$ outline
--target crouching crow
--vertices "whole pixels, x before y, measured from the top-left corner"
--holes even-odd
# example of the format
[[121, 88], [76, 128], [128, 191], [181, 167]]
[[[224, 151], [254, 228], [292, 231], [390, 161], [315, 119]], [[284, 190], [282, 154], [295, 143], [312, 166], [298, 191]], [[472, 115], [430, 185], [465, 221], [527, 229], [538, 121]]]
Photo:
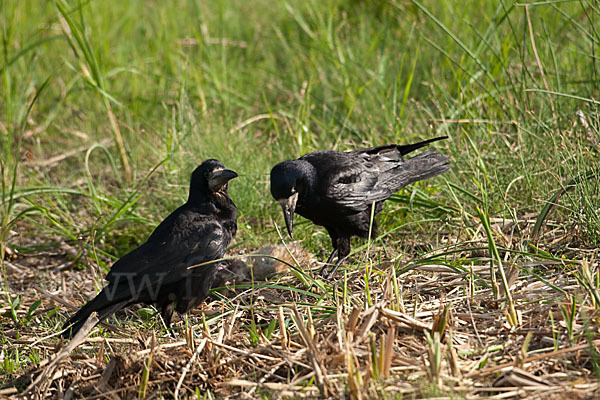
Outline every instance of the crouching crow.
[[[106, 277], [107, 283], [97, 296], [86, 304], [65, 323], [63, 337], [71, 337], [79, 330], [92, 312], [97, 312], [100, 321], [130, 304], [139, 303], [154, 304], [159, 308], [166, 325], [170, 326], [173, 310], [183, 314], [198, 305], [207, 295], [218, 268], [218, 263], [205, 263], [222, 258], [237, 229], [236, 216], [237, 209], [228, 194], [228, 181], [237, 176], [236, 172], [224, 168], [219, 161], [212, 159], [203, 162], [192, 173], [188, 200], [158, 225], [145, 243], [116, 261]], [[187, 268], [199, 264], [204, 264], [194, 268]]]
[[[350, 240], [351, 236], [368, 237], [372, 203], [375, 215], [383, 210], [383, 202], [400, 189], [408, 184], [444, 173], [450, 168], [448, 157], [430, 150], [404, 161], [403, 156], [430, 143], [448, 137], [439, 137], [417, 143], [406, 145], [386, 145], [346, 152], [332, 151], [318, 151], [306, 154], [298, 159], [283, 161], [274, 166], [270, 175], [270, 187], [272, 196], [281, 204], [288, 233], [292, 237], [293, 216], [294, 212], [326, 228], [332, 240], [333, 250], [321, 272], [322, 274], [337, 254], [338, 260], [331, 272], [332, 275], [350, 252]], [[371, 236], [376, 237], [376, 225], [372, 225]]]

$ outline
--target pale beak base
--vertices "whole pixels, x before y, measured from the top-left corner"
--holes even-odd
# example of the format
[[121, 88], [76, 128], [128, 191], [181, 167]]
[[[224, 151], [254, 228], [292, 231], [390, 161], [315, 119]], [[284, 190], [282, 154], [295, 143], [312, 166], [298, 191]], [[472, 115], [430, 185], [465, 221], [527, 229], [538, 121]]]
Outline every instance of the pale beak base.
[[227, 169], [218, 169], [213, 171], [208, 179], [208, 185], [210, 190], [214, 192], [218, 191], [230, 180], [238, 176], [238, 175], [235, 171]]
[[293, 239], [292, 231], [293, 229], [293, 216], [295, 211], [296, 205], [298, 198], [298, 193], [296, 192], [289, 197], [278, 200], [282, 208], [287, 229], [289, 236]]

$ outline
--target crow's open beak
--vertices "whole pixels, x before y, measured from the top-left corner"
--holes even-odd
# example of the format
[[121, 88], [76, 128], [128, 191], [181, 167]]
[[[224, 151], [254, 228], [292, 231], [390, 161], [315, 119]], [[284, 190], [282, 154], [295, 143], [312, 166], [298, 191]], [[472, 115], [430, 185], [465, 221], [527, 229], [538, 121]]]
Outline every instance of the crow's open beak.
[[279, 201], [283, 210], [284, 217], [287, 229], [289, 236], [293, 239], [292, 233], [293, 225], [293, 217], [298, 197], [298, 193], [297, 192], [288, 198], [278, 200]]
[[228, 181], [238, 176], [238, 175], [235, 171], [227, 169], [215, 169], [210, 175], [208, 179], [208, 185], [211, 191], [216, 192], [220, 190]]

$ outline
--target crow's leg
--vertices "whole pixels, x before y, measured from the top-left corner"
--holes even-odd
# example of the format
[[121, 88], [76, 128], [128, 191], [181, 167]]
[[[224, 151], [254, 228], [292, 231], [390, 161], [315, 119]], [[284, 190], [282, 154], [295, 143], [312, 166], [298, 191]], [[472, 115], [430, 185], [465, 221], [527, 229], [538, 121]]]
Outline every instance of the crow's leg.
[[[347, 258], [350, 252], [350, 237], [345, 237], [335, 236], [331, 235], [332, 237], [332, 242], [334, 246], [334, 249], [323, 268], [320, 270], [320, 275], [327, 278], [332, 277], [339, 267]], [[330, 272], [326, 273], [326, 269], [331, 263], [333, 259], [337, 255], [338, 259], [336, 263]]]
[[323, 268], [320, 273], [321, 276], [325, 278], [331, 278], [335, 273], [339, 267], [346, 259], [347, 258], [338, 258], [338, 260], [331, 270], [330, 272], [324, 273], [326, 268], [329, 264], [326, 264]]
[[161, 315], [167, 329], [173, 338], [175, 336], [174, 332], [171, 329], [171, 325], [174, 308], [173, 307], [173, 303], [167, 303], [162, 306]]
[[336, 248], [335, 247], [325, 263], [321, 270], [320, 269], [319, 275], [324, 276], [325, 276], [325, 272], [328, 266], [332, 264], [331, 263], [336, 256], [338, 252], [338, 249]]
[[331, 278], [335, 273], [341, 264], [346, 261], [350, 252], [350, 237], [343, 237], [338, 239], [338, 249], [337, 247], [338, 255], [338, 260], [331, 271], [329, 272], [328, 277]]

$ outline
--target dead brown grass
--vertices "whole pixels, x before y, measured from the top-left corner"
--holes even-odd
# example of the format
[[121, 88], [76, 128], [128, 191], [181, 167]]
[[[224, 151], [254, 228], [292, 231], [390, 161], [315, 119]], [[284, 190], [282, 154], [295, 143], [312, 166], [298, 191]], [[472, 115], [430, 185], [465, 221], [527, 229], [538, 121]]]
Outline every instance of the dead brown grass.
[[[16, 349], [23, 355], [35, 347], [42, 361], [36, 364], [29, 362], [7, 380], [1, 394], [19, 396], [31, 385], [28, 395], [37, 398], [137, 398], [143, 389], [147, 398], [185, 398], [209, 394], [215, 398], [424, 398], [535, 398], [540, 399], [597, 398], [599, 391], [593, 367], [599, 346], [599, 315], [588, 294], [568, 270], [582, 268], [583, 263], [566, 265], [556, 261], [505, 258], [519, 322], [511, 326], [502, 299], [494, 300], [491, 291], [480, 284], [490, 278], [484, 250], [454, 253], [451, 259], [460, 260], [461, 270], [448, 263], [420, 263], [395, 280], [392, 269], [410, 265], [412, 260], [404, 259], [378, 264], [375, 257], [360, 260], [362, 267], [336, 277], [336, 282], [318, 282], [307, 288], [289, 272], [268, 280], [231, 289], [226, 299], [211, 301], [193, 313], [187, 330], [181, 320], [174, 338], [154, 320], [140, 324], [140, 317], [130, 310], [118, 317], [127, 321], [117, 328], [111, 318], [106, 325], [111, 333], [100, 336], [94, 333], [66, 358], [54, 361], [64, 344], [57, 341], [61, 319], [56, 318], [54, 326], [32, 323], [17, 327], [5, 316], [1, 326], [8, 341], [3, 346], [3, 358]], [[34, 301], [42, 299], [37, 318], [58, 306], [64, 314], [83, 302], [81, 293], [93, 294], [92, 268], [81, 271], [70, 268], [66, 255], [73, 250], [67, 247], [52, 253], [16, 256], [7, 265], [11, 287], [8, 296], [21, 295], [20, 318]], [[569, 310], [569, 299], [549, 287], [553, 285], [578, 298], [572, 337], [569, 341], [566, 321], [561, 308]], [[309, 255], [300, 258], [303, 270], [320, 268]], [[366, 303], [365, 266], [371, 270], [369, 285], [371, 304]], [[546, 284], [521, 268], [542, 270]], [[41, 382], [30, 385], [41, 374], [47, 374]], [[588, 266], [597, 271], [598, 263], [592, 259]], [[485, 243], [479, 237], [472, 247]], [[143, 370], [149, 365], [146, 383]]]

